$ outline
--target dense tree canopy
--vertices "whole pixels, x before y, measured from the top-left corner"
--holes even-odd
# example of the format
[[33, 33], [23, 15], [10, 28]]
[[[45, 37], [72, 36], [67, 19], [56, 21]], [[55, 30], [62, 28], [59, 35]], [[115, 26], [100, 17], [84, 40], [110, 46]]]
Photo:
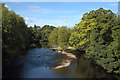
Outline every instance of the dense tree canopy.
[[53, 31], [55, 27], [54, 26], [44, 25], [41, 30], [41, 38], [42, 36], [41, 41], [41, 46], [46, 48], [47, 46], [48, 48], [48, 37], [49, 37], [51, 32]]
[[53, 47], [57, 47], [58, 45], [58, 28], [55, 28], [50, 34], [49, 39], [48, 37], [49, 42], [49, 46]]
[[[79, 49], [84, 50], [86, 46], [88, 41], [89, 41], [89, 37], [90, 29], [91, 29], [90, 26], [91, 26], [90, 21], [92, 22], [94, 20], [84, 20], [86, 21], [82, 21], [78, 24], [77, 25], [77, 29], [76, 27], [77, 30], [71, 34], [69, 41], [70, 43], [73, 47], [73, 49], [76, 49], [74, 50]], [[93, 25], [93, 24], [92, 23], [92, 25]]]
[[65, 26], [61, 27], [58, 31], [58, 45], [64, 50], [66, 50], [67, 49], [69, 45], [69, 41], [70, 33], [67, 28], [68, 27]]
[[70, 29], [69, 29], [65, 26], [63, 26], [59, 28], [55, 28], [51, 33], [49, 37], [49, 45], [52, 47], [56, 47], [54, 46], [59, 47], [60, 47], [64, 50], [66, 50], [67, 49], [69, 45], [69, 44], [70, 31], [69, 33]]
[[29, 38], [30, 42], [29, 40], [30, 44], [30, 47], [33, 48], [37, 48], [35, 47], [41, 48], [41, 41], [40, 43], [41, 37], [41, 32], [40, 28], [41, 30], [40, 26], [38, 26], [34, 25], [34, 27], [30, 27], [32, 26], [28, 27], [29, 34], [27, 35], [30, 36], [30, 40]]
[[[120, 52], [118, 50], [118, 29], [119, 29], [117, 16], [113, 12], [109, 10], [105, 10], [101, 8], [96, 11], [94, 11], [97, 16], [96, 17], [96, 22], [95, 20], [96, 25], [93, 26], [91, 31], [92, 31], [90, 35], [90, 43], [86, 51], [86, 53], [87, 57], [93, 59], [98, 64], [102, 66], [106, 69], [109, 71], [107, 72], [113, 72], [120, 73], [120, 65], [119, 61], [120, 57]], [[88, 16], [90, 14], [89, 12]]]
[[118, 17], [110, 10], [106, 10], [102, 8], [99, 9], [94, 11], [95, 10], [88, 12], [90, 13], [85, 13], [82, 18], [82, 21], [78, 24], [77, 25], [76, 29], [78, 30], [74, 32], [73, 32], [70, 37], [69, 41], [71, 45], [72, 45], [74, 49], [78, 49], [85, 50], [86, 58], [90, 59], [94, 61], [98, 64], [102, 66], [103, 66], [103, 68], [108, 70], [108, 72], [111, 72], [120, 73], [120, 65], [119, 61], [120, 57], [120, 52], [118, 48], [118, 31], [120, 26], [118, 24]]
[[10, 62], [7, 60], [12, 60], [13, 58], [22, 54], [23, 54], [23, 52], [28, 46], [26, 45], [29, 45], [27, 41], [28, 41], [27, 38], [27, 27], [23, 18], [18, 15], [12, 11], [8, 11], [8, 7], [7, 9], [4, 5], [6, 4], [1, 4], [0, 5], [2, 5], [2, 41], [3, 39], [2, 43], [3, 61]]

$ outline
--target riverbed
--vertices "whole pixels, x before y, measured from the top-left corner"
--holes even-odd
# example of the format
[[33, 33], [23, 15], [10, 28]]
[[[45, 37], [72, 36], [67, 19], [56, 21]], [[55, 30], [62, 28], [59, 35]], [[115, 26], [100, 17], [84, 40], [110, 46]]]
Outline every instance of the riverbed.
[[50, 49], [42, 48], [35, 48], [37, 49], [32, 49], [27, 52], [27, 55], [26, 55], [18, 60], [14, 61], [12, 69], [8, 70], [6, 77], [13, 78], [117, 78], [112, 74], [110, 74], [105, 71], [105, 70], [98, 66], [96, 66], [90, 63], [91, 62], [83, 57], [85, 56], [79, 56], [79, 58], [70, 58], [65, 54], [59, 53], [54, 51]]

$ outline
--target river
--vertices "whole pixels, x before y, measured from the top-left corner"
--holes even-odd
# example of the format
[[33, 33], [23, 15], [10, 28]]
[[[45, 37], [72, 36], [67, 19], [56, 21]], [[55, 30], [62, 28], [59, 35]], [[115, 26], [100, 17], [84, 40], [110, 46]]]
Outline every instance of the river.
[[[92, 64], [88, 60], [83, 57], [85, 56], [80, 56], [79, 58], [75, 59], [69, 59], [66, 56], [66, 55], [59, 53], [49, 49], [41, 48], [35, 48], [37, 49], [32, 49], [27, 52], [27, 55], [26, 55], [18, 60], [14, 61], [12, 69], [8, 70], [7, 70], [9, 74], [6, 74], [7, 77], [18, 78], [117, 78], [112, 74], [110, 74], [105, 71], [105, 70], [98, 66], [96, 66]], [[59, 68], [55, 68], [59, 66], [63, 66]], [[66, 61], [67, 58], [68, 60]], [[67, 66], [64, 65], [66, 64]]]

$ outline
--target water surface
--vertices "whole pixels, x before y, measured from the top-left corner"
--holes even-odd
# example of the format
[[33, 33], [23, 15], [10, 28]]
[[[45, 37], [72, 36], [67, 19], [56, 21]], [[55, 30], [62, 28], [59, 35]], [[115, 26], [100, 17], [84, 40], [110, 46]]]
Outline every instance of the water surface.
[[26, 56], [16, 61], [15, 62], [14, 66], [15, 66], [13, 70], [11, 71], [14, 73], [11, 73], [10, 77], [25, 78], [112, 78], [116, 77], [112, 74], [107, 73], [105, 70], [98, 66], [96, 66], [92, 64], [86, 59], [85, 60], [84, 56], [80, 56], [80, 57], [76, 59], [72, 59], [70, 64], [69, 66], [57, 69], [52, 69], [58, 66], [62, 65], [63, 61], [65, 64], [66, 58], [67, 60], [66, 55], [59, 53], [56, 52], [52, 50], [43, 48], [39, 48], [37, 49], [33, 49], [29, 50]]

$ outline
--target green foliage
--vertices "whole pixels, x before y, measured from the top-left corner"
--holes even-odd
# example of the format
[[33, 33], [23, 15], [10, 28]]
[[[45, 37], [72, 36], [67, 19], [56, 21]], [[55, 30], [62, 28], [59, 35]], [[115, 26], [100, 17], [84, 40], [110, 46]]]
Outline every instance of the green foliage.
[[58, 43], [58, 28], [55, 28], [50, 34], [49, 39], [48, 37], [49, 42], [49, 46], [53, 47], [57, 47]]
[[69, 41], [73, 48], [73, 49], [77, 50], [75, 49], [85, 50], [87, 43], [88, 45], [89, 39], [91, 28], [91, 26], [95, 25], [95, 21], [94, 23], [95, 19], [95, 18], [91, 19], [85, 19], [76, 25], [77, 27], [76, 26], [76, 31], [71, 34]]
[[[63, 27], [56, 28], [53, 26], [46, 25], [41, 28], [38, 26], [34, 25], [34, 27], [27, 27], [23, 18], [16, 14], [15, 12], [11, 11], [9, 11], [4, 5], [6, 4], [0, 3], [0, 6], [2, 6], [2, 12], [1, 10], [0, 15], [2, 14], [2, 22], [0, 17], [0, 27], [2, 26], [2, 54], [3, 62], [9, 62], [15, 58], [19, 56], [23, 55], [25, 50], [31, 47], [34, 48], [39, 47], [37, 48], [45, 47], [43, 48], [50, 47], [60, 47], [64, 50], [65, 50], [70, 46], [72, 46], [74, 50], [84, 50], [85, 52], [85, 57], [94, 61], [99, 65], [100, 65], [109, 72], [114, 72], [112, 73], [120, 74], [120, 24], [118, 18], [120, 16], [116, 16], [111, 10], [106, 10], [102, 8], [99, 9], [94, 11], [94, 10], [84, 14], [80, 23], [76, 24], [74, 28], [68, 28], [65, 26], [61, 26]], [[2, 23], [2, 25], [1, 26], [1, 21]]]
[[120, 73], [120, 62], [119, 64], [120, 59], [120, 55], [119, 40], [120, 35], [119, 32], [120, 28], [118, 20], [118, 17], [110, 10], [106, 10], [102, 8], [99, 9], [94, 11], [95, 10], [88, 12], [90, 13], [85, 13], [82, 18], [82, 21], [76, 25], [75, 31], [71, 33], [71, 35], [69, 39], [70, 45], [74, 48], [72, 49], [78, 50], [85, 50], [85, 57], [94, 61], [98, 64], [100, 65], [109, 72], [111, 72]]
[[2, 51], [3, 55], [2, 53], [3, 58], [3, 62], [6, 61], [4, 62], [9, 62], [16, 57], [17, 57], [24, 54], [24, 51], [29, 47], [26, 45], [29, 45], [27, 38], [27, 25], [25, 23], [24, 19], [18, 15], [14, 12], [12, 11], [8, 11], [8, 7], [7, 9], [4, 5], [6, 4], [1, 3], [0, 5], [2, 5]]
[[96, 21], [94, 21], [95, 25], [91, 26], [91, 31], [89, 40], [89, 44], [86, 49], [86, 58], [92, 59], [93, 60], [98, 64], [100, 65], [109, 72], [111, 72], [120, 73], [119, 70], [120, 66], [119, 61], [120, 57], [120, 53], [118, 47], [118, 33], [119, 27], [117, 23], [118, 23], [117, 18], [117, 17], [113, 12], [109, 10], [105, 10], [101, 8], [95, 11], [92, 11], [92, 14], [91, 12], [86, 14], [87, 17], [83, 17], [83, 20], [87, 19], [91, 19], [95, 17], [96, 19]]
[[[72, 30], [71, 28], [71, 30], [66, 27], [67, 26], [63, 26], [59, 28], [55, 28], [51, 33], [48, 39], [49, 39], [49, 46], [54, 47], [60, 47], [64, 50], [66, 50], [67, 49], [69, 45], [69, 41], [70, 33]], [[70, 31], [70, 32], [69, 33], [69, 31]]]
[[30, 42], [29, 40], [30, 46], [32, 48], [38, 48], [45, 47], [43, 48], [49, 47], [48, 44], [48, 38], [50, 34], [53, 30], [55, 27], [47, 25], [46, 25], [41, 28], [40, 27], [40, 26], [33, 25], [35, 26], [32, 27], [28, 27], [28, 28], [30, 39], [29, 38]]
[[48, 40], [49, 37], [51, 32], [53, 31], [55, 27], [53, 26], [46, 25], [42, 27], [41, 32], [41, 39], [40, 44], [41, 42], [41, 47], [45, 47], [43, 48], [49, 47], [48, 44], [49, 41]]
[[40, 28], [41, 30], [40, 26], [33, 25], [35, 26], [33, 27], [28, 27], [29, 31], [30, 39], [29, 38], [30, 42], [29, 40], [30, 44], [31, 49], [32, 48], [37, 48], [35, 47], [40, 48], [41, 48], [41, 41], [40, 43], [41, 37], [41, 33]]
[[64, 50], [66, 50], [68, 48], [69, 44], [69, 38], [70, 34], [66, 26], [61, 27], [58, 31], [58, 45]]

